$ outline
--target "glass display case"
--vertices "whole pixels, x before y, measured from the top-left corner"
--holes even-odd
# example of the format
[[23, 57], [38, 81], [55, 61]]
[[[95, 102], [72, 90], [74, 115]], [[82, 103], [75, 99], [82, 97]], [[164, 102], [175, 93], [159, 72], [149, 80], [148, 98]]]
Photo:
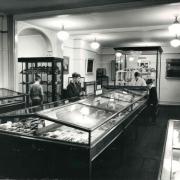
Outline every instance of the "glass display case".
[[180, 178], [180, 121], [178, 120], [170, 120], [168, 126], [166, 135], [166, 139], [165, 141], [163, 154], [162, 158], [161, 163], [159, 174], [159, 180], [179, 180]]
[[[115, 64], [111, 70], [113, 73], [115, 78], [114, 81], [114, 85], [127, 86], [132, 86], [132, 82], [134, 79], [134, 74], [135, 72], [139, 72], [141, 77], [146, 81], [148, 79], [152, 79], [155, 86], [158, 87], [158, 73], [160, 66], [159, 62], [161, 59], [161, 55], [163, 51], [161, 47], [159, 46], [149, 46], [147, 47], [117, 47], [113, 49], [117, 52], [116, 53], [122, 54], [119, 56], [115, 56]], [[115, 69], [115, 74], [114, 72]]]
[[[63, 59], [54, 57], [28, 57], [24, 58], [18, 58], [18, 62], [20, 62], [19, 66], [20, 74], [20, 78], [21, 90], [27, 94], [29, 94], [30, 88], [31, 86], [34, 82], [35, 76], [38, 75], [41, 77], [41, 85], [43, 86], [44, 96], [44, 102], [46, 103], [59, 100], [61, 99], [63, 86]], [[27, 102], [29, 105], [29, 98], [27, 98]]]
[[10, 111], [21, 108], [24, 108], [25, 106], [25, 94], [20, 93], [18, 92], [3, 88], [0, 88], [0, 113], [2, 113]]
[[[75, 174], [79, 173], [81, 176], [84, 172], [86, 177], [91, 178], [92, 164], [93, 160], [101, 154], [119, 135], [123, 133], [126, 129], [138, 115], [141, 112], [146, 108], [146, 93], [138, 95], [128, 92], [115, 90], [117, 91], [110, 91], [100, 96], [92, 96], [76, 102], [75, 103], [63, 104], [63, 101], [51, 104], [51, 109], [47, 105], [38, 110], [34, 108], [19, 112], [17, 116], [16, 112], [0, 116], [0, 119], [6, 119], [5, 123], [0, 124], [0, 140], [4, 137], [10, 136], [12, 138], [11, 142], [17, 146], [17, 141], [21, 144], [19, 137], [26, 144], [28, 140], [28, 152], [32, 148], [32, 144], [38, 144], [38, 149], [43, 149], [44, 157], [46, 160], [48, 156], [50, 161], [54, 162], [48, 162], [52, 168], [46, 169], [48, 176], [52, 173], [59, 177], [65, 172], [68, 172], [65, 176], [75, 169], [77, 170]], [[80, 171], [76, 169], [78, 167], [70, 167], [75, 162], [83, 162], [86, 171]], [[21, 151], [21, 146], [20, 144], [17, 151]], [[47, 168], [45, 164], [40, 164], [45, 168]], [[16, 173], [19, 171], [16, 166]], [[35, 169], [31, 166], [31, 171]], [[59, 165], [58, 162], [62, 162]], [[33, 155], [31, 157], [33, 160]], [[118, 98], [116, 98], [116, 94]], [[4, 168], [4, 164], [2, 168]]]

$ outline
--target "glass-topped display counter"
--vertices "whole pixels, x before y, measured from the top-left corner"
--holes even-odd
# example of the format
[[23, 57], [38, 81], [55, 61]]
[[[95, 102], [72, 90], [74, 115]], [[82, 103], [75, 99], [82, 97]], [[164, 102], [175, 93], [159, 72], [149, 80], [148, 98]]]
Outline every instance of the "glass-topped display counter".
[[24, 108], [25, 106], [25, 94], [20, 93], [18, 92], [3, 88], [0, 88], [0, 113], [2, 113], [10, 111], [14, 109]]
[[164, 149], [161, 163], [159, 175], [159, 180], [179, 180], [180, 178], [180, 120], [170, 120], [168, 125], [165, 143], [164, 145]]
[[[61, 147], [59, 156], [66, 152], [63, 151], [64, 148], [76, 149], [76, 151], [78, 158], [81, 154], [82, 150], [85, 154], [84, 158], [89, 167], [89, 177], [91, 173], [91, 162], [111, 144], [119, 135], [123, 133], [126, 129], [138, 115], [146, 106], [146, 93], [140, 95], [136, 95], [123, 91], [113, 90], [99, 96], [91, 96], [79, 101], [73, 103], [65, 104], [62, 102], [51, 103], [51, 106], [42, 107], [39, 109], [36, 107], [32, 109], [27, 109], [18, 113], [12, 112], [6, 115], [0, 116], [0, 120], [8, 120], [5, 122], [0, 124], [0, 137], [7, 135], [17, 139], [20, 138], [27, 139], [31, 139], [32, 143], [37, 141], [43, 144], [51, 144], [50, 148]], [[112, 94], [116, 94], [116, 96], [111, 96]]]

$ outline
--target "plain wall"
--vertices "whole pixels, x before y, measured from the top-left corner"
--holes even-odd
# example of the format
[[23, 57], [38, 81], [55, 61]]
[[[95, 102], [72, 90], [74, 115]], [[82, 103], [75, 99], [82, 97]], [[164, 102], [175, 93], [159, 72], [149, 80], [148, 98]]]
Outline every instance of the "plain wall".
[[180, 48], [163, 47], [164, 52], [163, 52], [161, 60], [161, 65], [160, 82], [160, 98], [161, 104], [180, 105], [180, 79], [167, 79], [166, 76], [166, 59], [180, 59]]
[[[8, 32], [4, 32], [6, 33], [0, 33], [0, 88], [9, 88], [9, 65], [10, 61], [9, 63], [8, 50]], [[7, 17], [6, 16], [2, 17], [4, 18], [0, 17], [0, 29], [3, 31], [8, 31], [7, 21]]]

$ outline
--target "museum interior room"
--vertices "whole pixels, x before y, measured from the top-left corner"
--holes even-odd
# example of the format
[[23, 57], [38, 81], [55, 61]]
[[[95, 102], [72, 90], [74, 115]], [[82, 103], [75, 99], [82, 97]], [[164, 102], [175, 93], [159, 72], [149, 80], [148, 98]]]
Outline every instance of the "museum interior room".
[[22, 0], [15, 1], [11, 0], [2, 0], [0, 8], [0, 144], [0, 179], [68, 179], [147, 180], [180, 180], [180, 2], [174, 0], [170, 2], [166, 0], [149, 1], [145, 0], [98, 0], [94, 1], [86, 0], [63, 1], [59, 0], [38, 0], [34, 1]]

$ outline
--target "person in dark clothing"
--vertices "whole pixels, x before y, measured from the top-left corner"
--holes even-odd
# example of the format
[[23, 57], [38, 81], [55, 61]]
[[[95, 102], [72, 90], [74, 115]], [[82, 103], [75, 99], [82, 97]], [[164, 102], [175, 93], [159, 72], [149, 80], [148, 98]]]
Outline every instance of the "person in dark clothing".
[[153, 124], [157, 123], [156, 122], [156, 118], [157, 110], [158, 103], [157, 92], [156, 87], [153, 86], [153, 81], [152, 79], [148, 79], [146, 82], [147, 86], [149, 90], [148, 103], [148, 108], [151, 118]]
[[70, 101], [75, 101], [80, 99], [81, 91], [81, 83], [79, 82], [80, 76], [81, 75], [77, 73], [73, 73], [72, 76], [73, 80], [68, 84], [67, 89], [67, 97], [68, 97]]
[[40, 76], [36, 76], [35, 79], [35, 81], [33, 85], [31, 86], [30, 91], [30, 97], [32, 102], [32, 106], [42, 105], [43, 103], [43, 89], [41, 83], [40, 85], [41, 78]]

